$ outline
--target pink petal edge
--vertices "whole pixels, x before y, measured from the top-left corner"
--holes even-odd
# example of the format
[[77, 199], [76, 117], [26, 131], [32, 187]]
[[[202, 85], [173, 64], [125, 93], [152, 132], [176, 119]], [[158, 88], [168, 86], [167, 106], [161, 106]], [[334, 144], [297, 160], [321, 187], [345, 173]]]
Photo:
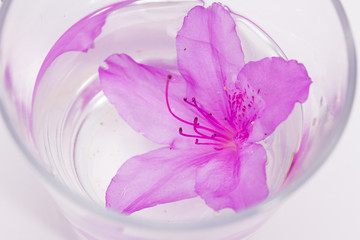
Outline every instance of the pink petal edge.
[[194, 189], [197, 168], [208, 162], [213, 157], [214, 153], [207, 148], [181, 149], [172, 149], [165, 147], [132, 158], [126, 161], [120, 168], [108, 187], [106, 194], [106, 206], [112, 209], [126, 214], [130, 214], [141, 209], [155, 206], [159, 204], [177, 201], [185, 199], [192, 198], [197, 196]]
[[[266, 172], [265, 170], [267, 158], [266, 152], [262, 145], [257, 144], [253, 144], [240, 147], [233, 157], [216, 162], [211, 161], [202, 169], [208, 171], [201, 174], [202, 168], [197, 173], [196, 192], [204, 199], [207, 205], [217, 211], [226, 208], [230, 208], [235, 211], [239, 211], [262, 201], [268, 196], [269, 192], [266, 181]], [[221, 190], [222, 184], [227, 191]], [[214, 178], [210, 180], [210, 184], [204, 180]], [[230, 169], [228, 165], [234, 166], [234, 169]], [[215, 182], [220, 180], [220, 183]], [[211, 188], [215, 186], [212, 190]]]
[[189, 98], [195, 97], [200, 105], [205, 106], [207, 111], [212, 113], [222, 124], [227, 125], [223, 120], [227, 116], [228, 112], [227, 98], [225, 89], [232, 87], [240, 70], [244, 65], [244, 55], [241, 47], [241, 43], [236, 31], [236, 25], [230, 13], [220, 4], [214, 3], [211, 7], [207, 8], [200, 6], [194, 7], [185, 18], [183, 25], [177, 36], [176, 41], [178, 60], [178, 67], [181, 74], [188, 83], [187, 94]]
[[294, 108], [295, 103], [302, 103], [306, 101], [309, 93], [309, 87], [312, 82], [303, 64], [301, 64], [294, 60], [287, 61], [278, 57], [271, 58], [266, 58], [256, 62], [250, 62], [246, 64], [239, 74], [237, 85], [242, 81], [248, 81], [252, 88], [260, 92], [259, 94], [265, 103], [265, 107], [258, 119], [254, 123], [252, 132], [249, 138], [249, 142], [256, 142], [262, 140], [271, 134], [280, 123], [285, 121]]
[[94, 47], [94, 41], [100, 34], [108, 16], [114, 11], [133, 3], [139, 0], [126, 0], [121, 2], [112, 4], [88, 15], [79, 21], [66, 31], [57, 41], [50, 50], [42, 64], [35, 82], [33, 96], [35, 96], [37, 87], [41, 80], [48, 67], [52, 64], [55, 59], [64, 53], [72, 51], [85, 52]]
[[[159, 144], [164, 144], [173, 146], [176, 142], [181, 142], [188, 139], [181, 136], [178, 131], [180, 126], [182, 126], [181, 122], [172, 116], [166, 104], [166, 96], [165, 92], [168, 75], [172, 76], [169, 92], [169, 101], [172, 109], [173, 109], [182, 116], [192, 121], [194, 114], [184, 102], [183, 98], [185, 94], [186, 83], [180, 76], [167, 71], [144, 65], [135, 62], [132, 58], [125, 54], [114, 54], [106, 59], [108, 69], [100, 68], [99, 71], [100, 81], [103, 91], [109, 102], [113, 104], [122, 118], [135, 130], [141, 133], [149, 139]], [[186, 129], [187, 125], [182, 127]]]

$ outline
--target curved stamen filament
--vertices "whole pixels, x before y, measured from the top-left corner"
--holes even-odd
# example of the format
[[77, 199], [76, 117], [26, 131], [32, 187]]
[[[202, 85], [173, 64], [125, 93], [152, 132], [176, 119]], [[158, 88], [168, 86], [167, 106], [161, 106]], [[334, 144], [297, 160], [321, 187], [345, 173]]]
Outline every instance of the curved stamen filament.
[[[188, 121], [184, 120], [173, 113], [170, 106], [169, 101], [168, 95], [169, 83], [172, 77], [173, 76], [169, 75], [167, 80], [166, 89], [165, 96], [166, 94], [166, 99], [167, 107], [172, 116], [178, 120], [186, 124], [193, 126], [196, 123], [192, 123]], [[210, 132], [219, 133], [213, 130], [202, 126], [198, 126], [198, 128], [199, 128], [210, 131]], [[196, 117], [195, 119], [197, 119]]]
[[223, 144], [213, 143], [203, 143], [199, 142], [199, 139], [196, 139], [195, 142], [196, 145], [210, 145], [217, 146], [221, 147], [222, 145]]
[[[171, 75], [168, 75], [166, 86], [165, 96], [166, 98], [166, 102], [168, 110], [173, 117], [183, 123], [193, 126], [193, 131], [199, 135], [192, 135], [183, 133], [182, 128], [179, 128], [180, 135], [187, 137], [196, 138], [195, 144], [200, 145], [206, 145], [223, 146], [219, 143], [199, 143], [198, 138], [205, 139], [216, 141], [222, 143], [226, 143], [226, 141], [231, 141], [231, 137], [223, 134], [213, 129], [206, 127], [200, 125], [196, 116], [193, 122], [187, 121], [177, 116], [171, 109], [169, 101], [169, 84], [172, 77]], [[230, 131], [223, 127], [212, 115], [208, 113], [197, 105], [195, 97], [192, 100], [193, 103], [188, 102], [186, 98], [183, 100], [191, 106], [196, 108], [205, 118], [210, 123], [215, 127], [222, 130], [230, 133]], [[209, 136], [199, 131], [200, 130], [206, 131], [212, 134]]]
[[179, 130], [179, 134], [183, 136], [188, 137], [199, 139], [206, 139], [215, 141], [224, 143], [227, 142], [222, 139], [219, 139], [215, 138], [216, 136], [215, 134], [211, 136], [201, 135], [192, 135], [183, 133], [183, 130], [180, 126]]
[[183, 130], [180, 126], [179, 130], [179, 134], [186, 137], [199, 138], [203, 138], [206, 136], [192, 135], [191, 135], [183, 133]]
[[168, 91], [169, 87], [169, 83], [172, 77], [171, 75], [168, 75], [168, 77], [166, 85], [166, 89], [165, 94], [167, 107], [172, 116], [178, 120], [184, 123], [189, 125], [193, 125], [193, 123], [187, 121], [182, 119], [173, 113], [171, 109], [169, 104]]
[[187, 100], [187, 98], [184, 98], [184, 101], [191, 106], [196, 108], [205, 118], [206, 119], [214, 126], [224, 131], [230, 132], [225, 128], [221, 125], [222, 124], [218, 122], [216, 118], [214, 118], [212, 114], [205, 111], [204, 109], [200, 108], [198, 104], [197, 103], [195, 98], [192, 98], [192, 103]]
[[206, 135], [200, 132], [199, 132], [198, 128], [206, 130], [212, 132], [212, 133], [216, 135], [215, 136], [223, 138], [227, 140], [231, 141], [231, 138], [217, 131], [215, 131], [212, 129], [211, 129], [204, 127], [200, 126], [198, 122], [198, 118], [196, 117], [194, 120], [194, 126], [193, 124], [194, 131], [200, 135], [205, 136], [206, 136]]

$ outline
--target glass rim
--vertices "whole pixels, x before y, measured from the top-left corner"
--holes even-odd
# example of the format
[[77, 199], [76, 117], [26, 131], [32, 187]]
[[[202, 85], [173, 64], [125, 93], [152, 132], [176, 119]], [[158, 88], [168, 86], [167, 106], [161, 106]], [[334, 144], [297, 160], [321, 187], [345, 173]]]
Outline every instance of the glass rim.
[[[179, 231], [188, 230], [200, 230], [212, 227], [244, 221], [250, 217], [254, 216], [258, 213], [273, 209], [272, 207], [277, 205], [277, 203], [288, 197], [305, 183], [322, 165], [330, 155], [340, 138], [348, 121], [353, 104], [355, 92], [357, 69], [357, 63], [355, 45], [350, 25], [343, 7], [340, 0], [331, 0], [341, 24], [346, 43], [348, 63], [348, 85], [343, 109], [338, 126], [334, 131], [333, 137], [330, 142], [316, 161], [290, 184], [282, 189], [278, 193], [255, 205], [230, 216], [220, 217], [216, 219], [176, 223], [168, 223], [164, 221], [136, 218], [120, 214], [94, 203], [72, 191], [59, 181], [42, 167], [22, 142], [10, 120], [0, 95], [0, 110], [6, 125], [18, 146], [36, 171], [44, 178], [45, 182], [61, 195], [73, 204], [82, 209], [98, 215], [103, 218], [138, 228], [150, 228], [156, 230], [175, 230]], [[4, 0], [0, 6], [0, 34], [2, 30], [5, 17], [12, 0]]]

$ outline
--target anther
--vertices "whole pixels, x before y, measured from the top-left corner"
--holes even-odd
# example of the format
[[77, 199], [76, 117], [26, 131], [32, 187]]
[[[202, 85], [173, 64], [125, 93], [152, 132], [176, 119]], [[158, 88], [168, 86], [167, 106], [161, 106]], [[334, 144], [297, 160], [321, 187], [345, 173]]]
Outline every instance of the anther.
[[172, 79], [172, 75], [168, 75], [167, 77], [170, 81]]
[[185, 100], [183, 101], [187, 102], [187, 98], [186, 97], [182, 99]]
[[194, 124], [198, 124], [198, 117], [195, 117], [194, 120]]
[[180, 135], [183, 131], [183, 130], [180, 126], [179, 131]]

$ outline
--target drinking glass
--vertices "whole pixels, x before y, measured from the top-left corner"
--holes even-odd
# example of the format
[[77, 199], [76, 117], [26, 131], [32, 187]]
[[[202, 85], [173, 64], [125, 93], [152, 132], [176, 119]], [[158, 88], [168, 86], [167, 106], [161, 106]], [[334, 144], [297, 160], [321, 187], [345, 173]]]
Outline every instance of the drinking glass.
[[[243, 239], [263, 224], [283, 201], [309, 179], [324, 163], [339, 139], [348, 119], [354, 96], [356, 69], [356, 58], [353, 40], [346, 16], [340, 2], [336, 0], [299, 0], [257, 0], [219, 1], [232, 11], [245, 52], [246, 62], [274, 56], [297, 60], [305, 65], [313, 82], [311, 86], [308, 100], [302, 105], [296, 105], [293, 112], [263, 144], [267, 147], [270, 160], [267, 172], [270, 195], [266, 200], [237, 213], [226, 211], [215, 213], [204, 207], [192, 208], [194, 202], [185, 201], [144, 210], [129, 216], [117, 213], [105, 208], [104, 192], [122, 160], [155, 147], [142, 137], [131, 131], [105, 98], [99, 86], [98, 68], [110, 54], [124, 52], [149, 65], [155, 59], [174, 67], [176, 58], [175, 37], [187, 12], [196, 5], [208, 6], [214, 1], [176, 0], [141, 0], [137, 1], [65, 0], [4, 0], [1, 7], [0, 18], [0, 102], [2, 114], [20, 149], [39, 174], [65, 216], [81, 239], [96, 240], [128, 240]], [[76, 39], [89, 37], [89, 32], [96, 35], [95, 41], [85, 46], [73, 44]], [[101, 26], [95, 31], [91, 28], [95, 24]]]

